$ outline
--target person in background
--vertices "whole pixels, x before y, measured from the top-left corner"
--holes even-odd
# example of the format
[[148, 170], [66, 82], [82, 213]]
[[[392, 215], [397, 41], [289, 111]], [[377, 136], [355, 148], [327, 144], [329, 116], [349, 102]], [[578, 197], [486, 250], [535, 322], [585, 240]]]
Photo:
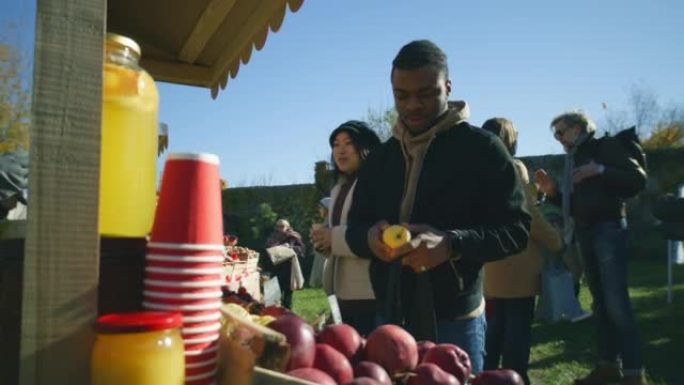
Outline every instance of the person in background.
[[[345, 238], [354, 254], [371, 260], [370, 274], [377, 305], [384, 321], [403, 325], [417, 340], [426, 339], [459, 345], [470, 355], [474, 373], [481, 372], [483, 365], [486, 321], [484, 314], [485, 303], [482, 291], [482, 264], [521, 252], [527, 245], [530, 218], [524, 207], [525, 197], [513, 161], [500, 140], [491, 134], [468, 123], [469, 109], [464, 101], [447, 102], [451, 88], [446, 54], [431, 41], [419, 40], [403, 46], [392, 63], [390, 76], [398, 118], [391, 138], [372, 151], [359, 171]], [[391, 224], [404, 224], [413, 235], [413, 241], [393, 249], [382, 241], [382, 233]]]
[[[492, 262], [484, 264], [484, 291], [489, 315], [486, 333], [486, 356], [484, 369], [488, 370], [500, 368], [511, 369], [520, 374], [526, 385], [530, 384], [528, 368], [531, 344], [531, 327], [534, 315], [535, 298], [540, 292], [541, 271], [543, 264], [542, 248], [558, 253], [563, 247], [562, 239], [554, 227], [546, 221], [536, 204], [536, 193], [530, 183], [527, 169], [521, 160], [514, 158], [514, 166], [523, 185], [526, 199], [526, 207], [532, 218], [530, 230], [530, 238], [525, 251], [500, 261]], [[501, 139], [511, 156], [515, 156], [518, 134], [512, 122], [504, 118], [491, 118], [481, 128], [492, 133]]]
[[358, 171], [372, 150], [381, 143], [377, 135], [365, 122], [351, 120], [344, 123], [331, 132], [329, 140], [332, 151], [332, 160], [333, 172], [336, 183], [331, 192], [331, 208], [329, 216], [330, 227], [313, 230], [310, 235], [315, 248], [323, 251], [327, 256], [325, 263], [323, 277], [323, 286], [327, 294], [337, 296], [342, 318], [344, 322], [354, 327], [363, 335], [369, 334], [375, 327], [377, 314], [374, 294], [370, 283], [368, 259], [360, 258], [350, 249], [345, 239], [348, 214], [356, 184]]
[[625, 199], [634, 195], [645, 187], [647, 177], [635, 154], [630, 152], [617, 138], [609, 137], [595, 138], [595, 123], [583, 112], [568, 112], [555, 117], [550, 124], [556, 138], [566, 150], [565, 168], [560, 189], [544, 169], [536, 170], [535, 175], [540, 188], [551, 202], [562, 207], [564, 237], [569, 240], [574, 232], [578, 241], [589, 289], [593, 298], [593, 311], [596, 324], [599, 359], [597, 366], [585, 377], [575, 380], [575, 385], [600, 385], [614, 383], [625, 385], [642, 385], [647, 384], [643, 363], [641, 342], [628, 291], [627, 276], [627, 228]]
[[[322, 286], [323, 269], [326, 256], [314, 248], [314, 259], [311, 270], [309, 281], [309, 286], [313, 288], [318, 288]], [[331, 197], [324, 197], [318, 202], [318, 207], [319, 216], [323, 223], [315, 223], [312, 225], [312, 229], [324, 227], [329, 227], [329, 210], [331, 202]]]
[[[296, 254], [296, 258], [302, 259], [305, 254], [305, 245], [300, 234], [294, 230], [286, 219], [277, 219], [274, 231], [271, 233], [266, 242], [266, 248], [282, 245], [285, 245], [292, 248]], [[292, 266], [292, 260], [287, 260], [273, 267], [273, 272], [276, 276], [282, 293], [282, 306], [291, 309], [293, 292], [291, 288]]]
[[27, 202], [24, 193], [28, 183], [28, 152], [21, 150], [0, 154], [0, 220], [5, 219], [26, 219], [26, 206]]

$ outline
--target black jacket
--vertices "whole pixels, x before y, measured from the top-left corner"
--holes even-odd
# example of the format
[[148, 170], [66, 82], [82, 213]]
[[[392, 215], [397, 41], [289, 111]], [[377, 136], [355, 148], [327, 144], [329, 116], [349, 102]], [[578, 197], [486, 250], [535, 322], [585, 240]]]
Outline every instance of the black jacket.
[[[482, 266], [485, 262], [497, 260], [522, 251], [526, 246], [529, 234], [530, 218], [524, 207], [524, 194], [512, 160], [500, 140], [487, 132], [464, 122], [436, 135], [426, 154], [417, 188], [414, 206], [410, 222], [414, 224], [428, 224], [440, 230], [452, 232], [452, 246], [454, 253], [462, 255], [459, 261], [444, 263], [428, 272], [433, 294], [434, 312], [437, 320], [453, 319], [471, 312], [480, 305], [482, 298]], [[397, 224], [404, 189], [405, 163], [399, 141], [393, 137], [372, 152], [360, 170], [349, 218], [346, 239], [355, 254], [371, 259], [371, 279], [378, 303], [383, 304], [392, 296], [396, 287], [387, 287], [391, 266], [374, 257], [368, 246], [367, 233], [371, 226], [382, 219]], [[415, 299], [416, 274], [408, 268], [402, 268], [400, 301], [410, 302]]]
[[[590, 225], [602, 222], [619, 220], [626, 216], [625, 199], [633, 196], [644, 188], [647, 179], [646, 172], [621, 143], [617, 138], [606, 136], [597, 139], [592, 132], [590, 137], [580, 145], [574, 156], [574, 167], [576, 168], [594, 161], [605, 166], [604, 174], [585, 179], [574, 185], [571, 197], [571, 213], [577, 225], [582, 226]], [[549, 199], [554, 203], [561, 206], [563, 196], [560, 192]]]

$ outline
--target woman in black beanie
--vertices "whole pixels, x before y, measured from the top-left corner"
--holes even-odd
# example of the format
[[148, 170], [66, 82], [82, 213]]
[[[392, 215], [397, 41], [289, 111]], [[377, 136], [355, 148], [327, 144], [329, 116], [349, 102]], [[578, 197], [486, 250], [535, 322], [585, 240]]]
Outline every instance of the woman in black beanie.
[[381, 142], [378, 136], [365, 122], [351, 120], [342, 124], [331, 133], [329, 141], [332, 151], [331, 165], [337, 183], [331, 191], [331, 204], [329, 212], [329, 227], [313, 230], [310, 235], [315, 248], [327, 256], [324, 267], [323, 286], [328, 295], [334, 294], [337, 296], [343, 321], [354, 327], [363, 335], [370, 333], [375, 327], [376, 311], [374, 296], [368, 272], [369, 260], [358, 257], [351, 251], [345, 240], [347, 217], [351, 204], [358, 171], [370, 152]]

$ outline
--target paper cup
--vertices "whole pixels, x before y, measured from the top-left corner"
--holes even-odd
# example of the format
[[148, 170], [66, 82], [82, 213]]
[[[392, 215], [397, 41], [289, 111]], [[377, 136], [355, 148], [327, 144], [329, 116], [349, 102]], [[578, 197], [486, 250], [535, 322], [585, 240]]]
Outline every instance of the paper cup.
[[152, 243], [208, 244], [223, 245], [223, 235], [222, 210], [218, 156], [210, 154], [189, 154], [176, 153], [168, 155], [164, 168], [155, 218], [150, 237]]
[[206, 276], [217, 275], [221, 275], [224, 271], [222, 266], [217, 264], [216, 266], [207, 268], [196, 268], [186, 267], [180, 268], [170, 267], [146, 266], [145, 269], [146, 272], [157, 274], [180, 275], [197, 275]]
[[216, 367], [214, 367], [214, 368], [207, 372], [201, 373], [203, 374], [186, 375], [186, 384], [188, 384], [192, 381], [192, 385], [195, 385], [194, 381], [211, 379], [211, 381], [213, 381], [215, 377], [216, 373]]
[[192, 336], [205, 335], [211, 335], [215, 334], [219, 330], [221, 326], [220, 322], [215, 322], [213, 323], [192, 323], [184, 324], [182, 328], [182, 335], [192, 337]]
[[[204, 287], [174, 287], [162, 286], [154, 284], [150, 284], [146, 282], [144, 285], [144, 289], [147, 291], [160, 293], [180, 295], [208, 295], [208, 293], [214, 293], [221, 290], [221, 286], [215, 285]], [[155, 296], [152, 293], [151, 296]]]
[[146, 267], [162, 268], [185, 269], [221, 269], [219, 271], [223, 271], [223, 262], [216, 262], [186, 261], [161, 261], [146, 259]]
[[145, 280], [174, 282], [178, 284], [178, 287], [206, 287], [207, 283], [216, 281], [220, 282], [218, 286], [224, 285], [222, 274], [205, 275], [199, 274], [195, 275], [187, 274], [172, 274], [151, 272], [147, 271], [145, 274]]
[[182, 312], [183, 320], [185, 322], [206, 322], [219, 321], [221, 318], [221, 314], [220, 310], [218, 311], [205, 311], [189, 312], [191, 311]]
[[188, 311], [213, 310], [220, 309], [221, 303], [220, 301], [216, 302], [211, 302], [195, 304], [183, 304], [161, 303], [157, 301], [153, 301], [145, 300], [143, 303], [143, 307], [147, 309], [155, 310], [183, 312]]
[[192, 350], [188, 350], [187, 346], [192, 346], [210, 343], [218, 341], [219, 337], [219, 333], [207, 333], [205, 334], [183, 335], [183, 340], [186, 347], [186, 353], [192, 352]]
[[215, 373], [217, 368], [217, 364], [213, 363], [202, 367], [188, 367], [186, 363], [186, 379], [190, 377], [201, 375], [201, 374], [210, 372]]
[[225, 257], [221, 254], [197, 255], [185, 254], [181, 255], [165, 254], [150, 254], [148, 253], [146, 257], [146, 261], [150, 262], [185, 263], [212, 263], [223, 264], [225, 261]]
[[185, 356], [186, 362], [191, 361], [200, 361], [207, 360], [211, 358], [216, 356], [218, 349], [218, 339], [217, 339], [206, 342], [198, 343], [185, 343]]
[[185, 366], [187, 369], [192, 368], [200, 368], [209, 366], [218, 362], [218, 356], [216, 355], [215, 357], [207, 359], [200, 361], [198, 361], [191, 359], [196, 356], [194, 356], [186, 357], [186, 362]]
[[225, 253], [225, 247], [223, 243], [217, 244], [179, 243], [150, 242], [147, 246], [148, 248], [148, 253], [154, 253], [176, 255], [182, 255], [186, 254], [193, 255], [212, 255]]
[[213, 290], [220, 287], [226, 283], [219, 274], [219, 276], [207, 277], [197, 276], [199, 277], [192, 277], [195, 279], [188, 280], [184, 277], [179, 278], [172, 276], [160, 274], [147, 274], [144, 280], [145, 287], [159, 287], [173, 289], [178, 289], [178, 291], [182, 291], [186, 289], [189, 291], [205, 289], [209, 288]]
[[217, 291], [213, 291], [190, 293], [184, 293], [162, 292], [150, 290], [144, 290], [143, 295], [151, 300], [158, 298], [162, 299], [181, 300], [185, 300], [212, 299], [221, 298], [223, 293], [219, 290]]

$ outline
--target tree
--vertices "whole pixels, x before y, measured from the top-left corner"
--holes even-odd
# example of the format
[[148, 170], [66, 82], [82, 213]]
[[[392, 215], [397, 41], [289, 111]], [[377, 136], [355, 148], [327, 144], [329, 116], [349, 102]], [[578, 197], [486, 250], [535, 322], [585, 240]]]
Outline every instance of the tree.
[[326, 196], [329, 194], [330, 190], [334, 183], [330, 169], [330, 164], [326, 161], [319, 161], [315, 163], [315, 172], [314, 179], [316, 188], [318, 193], [320, 197]]
[[30, 103], [30, 93], [27, 79], [23, 76], [24, 63], [16, 47], [0, 42], [0, 153], [15, 151], [19, 148], [28, 149], [29, 145]]
[[658, 148], [683, 147], [684, 143], [684, 110], [677, 107], [662, 107], [655, 93], [645, 85], [633, 85], [631, 88], [626, 110], [609, 110], [608, 105], [603, 102], [603, 108], [605, 112], [604, 130], [608, 133], [615, 133], [627, 127], [635, 125], [642, 140], [643, 147], [651, 149]]
[[677, 148], [684, 147], [684, 122], [681, 121], [657, 126], [651, 133], [650, 136], [642, 141], [642, 146], [646, 149], [669, 148]]
[[369, 125], [378, 135], [381, 141], [384, 142], [392, 136], [392, 128], [397, 120], [397, 114], [395, 108], [389, 108], [383, 111], [370, 109], [369, 107], [365, 120]]

